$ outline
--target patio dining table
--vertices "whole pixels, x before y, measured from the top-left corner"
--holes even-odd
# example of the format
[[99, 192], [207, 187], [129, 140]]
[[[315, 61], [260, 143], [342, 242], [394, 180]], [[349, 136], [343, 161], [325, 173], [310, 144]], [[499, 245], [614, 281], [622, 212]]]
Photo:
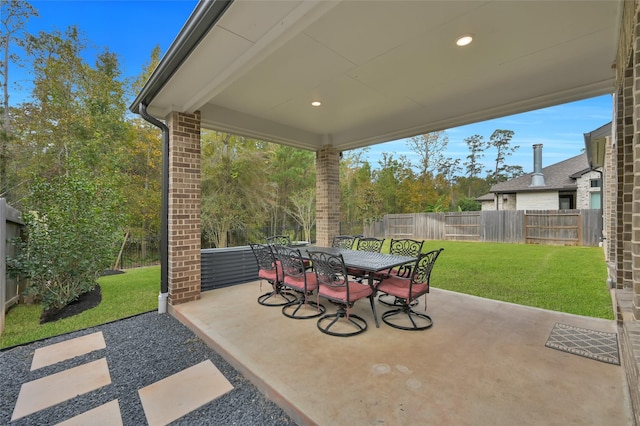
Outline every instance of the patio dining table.
[[[362, 270], [367, 272], [367, 283], [375, 293], [377, 291], [374, 278], [374, 273], [377, 272], [390, 269], [394, 267], [408, 263], [417, 261], [417, 257], [395, 255], [346, 249], [334, 247], [327, 247], [310, 245], [298, 247], [304, 259], [311, 259], [307, 252], [314, 251], [322, 251], [334, 255], [341, 254], [344, 260], [345, 266]], [[375, 325], [379, 329], [379, 322], [373, 305]]]

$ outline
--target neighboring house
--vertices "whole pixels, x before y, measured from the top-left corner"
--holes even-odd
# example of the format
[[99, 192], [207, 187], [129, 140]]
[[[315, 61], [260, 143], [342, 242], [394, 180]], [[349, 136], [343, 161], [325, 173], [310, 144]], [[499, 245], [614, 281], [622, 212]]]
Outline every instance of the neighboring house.
[[542, 210], [575, 209], [601, 209], [601, 194], [602, 180], [601, 169], [592, 170], [589, 165], [586, 152], [542, 169], [541, 164], [541, 155], [542, 145], [534, 145], [534, 172], [503, 182], [497, 183], [491, 187], [490, 193], [477, 198], [481, 205], [483, 210]]

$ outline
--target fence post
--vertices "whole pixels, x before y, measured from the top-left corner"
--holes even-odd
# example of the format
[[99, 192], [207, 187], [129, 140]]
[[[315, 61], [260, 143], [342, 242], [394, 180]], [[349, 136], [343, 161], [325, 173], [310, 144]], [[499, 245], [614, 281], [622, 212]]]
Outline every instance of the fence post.
[[7, 285], [6, 274], [6, 246], [7, 242], [6, 223], [6, 201], [4, 198], [0, 198], [0, 305], [1, 309], [0, 320], [0, 336], [4, 330], [5, 322], [5, 310]]
[[582, 212], [580, 211], [579, 210], [577, 219], [577, 223], [578, 229], [577, 227], [578, 239], [578, 246], [583, 246], [583, 233]]

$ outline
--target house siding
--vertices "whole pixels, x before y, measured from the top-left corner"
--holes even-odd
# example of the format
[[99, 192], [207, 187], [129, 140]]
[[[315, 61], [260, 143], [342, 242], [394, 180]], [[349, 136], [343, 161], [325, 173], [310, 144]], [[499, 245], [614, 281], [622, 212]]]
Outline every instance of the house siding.
[[481, 201], [481, 210], [484, 211], [489, 211], [496, 210], [496, 207], [495, 200], [490, 200], [492, 201]]
[[559, 207], [559, 197], [557, 191], [536, 191], [538, 192], [518, 193], [516, 205], [516, 210], [557, 210]]
[[586, 173], [576, 180], [577, 190], [576, 209], [590, 209], [592, 208], [590, 204], [591, 193], [601, 193], [601, 188], [597, 187], [591, 188], [591, 179], [600, 179], [600, 174], [595, 171], [591, 171]]

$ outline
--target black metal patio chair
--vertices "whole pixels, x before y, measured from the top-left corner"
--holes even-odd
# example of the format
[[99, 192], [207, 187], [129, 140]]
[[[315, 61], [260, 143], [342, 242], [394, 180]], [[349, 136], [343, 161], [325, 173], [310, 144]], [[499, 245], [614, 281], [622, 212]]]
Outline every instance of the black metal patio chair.
[[326, 308], [322, 305], [312, 300], [308, 300], [310, 295], [317, 289], [318, 285], [316, 275], [314, 271], [309, 271], [299, 249], [290, 248], [279, 245], [272, 246], [283, 273], [283, 285], [288, 289], [295, 291], [298, 295], [298, 299], [282, 307], [282, 314], [290, 318], [299, 319], [306, 319], [318, 317], [326, 312]]
[[[395, 255], [414, 257], [418, 257], [422, 250], [425, 241], [421, 241], [412, 239], [391, 239], [389, 253]], [[409, 277], [416, 262], [412, 262], [392, 269], [378, 272], [375, 275], [377, 279], [381, 280], [392, 275], [407, 278]], [[378, 297], [378, 301], [383, 304], [389, 306], [398, 306], [396, 298], [381, 293]]]
[[340, 236], [335, 236], [332, 241], [332, 247], [342, 248], [347, 249], [353, 249], [354, 243], [356, 239], [356, 237], [355, 236], [345, 235], [338, 235]]
[[286, 246], [291, 246], [291, 240], [289, 236], [285, 235], [275, 235], [277, 236], [266, 237], [267, 244]]
[[265, 293], [258, 297], [258, 303], [265, 306], [283, 306], [297, 300], [295, 295], [285, 291], [282, 284], [283, 276], [281, 268], [276, 260], [274, 253], [269, 245], [254, 243], [249, 243], [258, 264], [258, 276], [261, 282], [263, 279], [269, 282], [272, 287], [272, 291]]
[[336, 304], [338, 308], [336, 312], [331, 314], [325, 314], [317, 320], [317, 326], [320, 331], [329, 335], [343, 337], [353, 336], [364, 332], [367, 328], [367, 323], [365, 319], [350, 312], [351, 307], [358, 300], [368, 297], [375, 317], [375, 311], [373, 295], [373, 290], [368, 285], [349, 280], [342, 254], [334, 255], [320, 251], [309, 251], [318, 284], [318, 296], [323, 297]]
[[[443, 249], [441, 248], [420, 255], [413, 269], [409, 278], [392, 275], [380, 282], [378, 286], [378, 290], [390, 295], [396, 297], [400, 306], [382, 314], [381, 319], [388, 325], [392, 327], [404, 330], [422, 330], [430, 328], [433, 324], [431, 317], [425, 313], [416, 311], [412, 307], [413, 302], [422, 296], [429, 292], [431, 273], [436, 260]], [[425, 312], [427, 307], [426, 296], [425, 298]]]
[[[369, 252], [376, 253], [380, 253], [385, 240], [372, 237], [361, 237], [357, 239], [356, 250]], [[365, 279], [368, 278], [366, 272], [363, 270], [355, 268], [347, 268], [347, 272], [351, 275], [354, 276], [357, 281], [360, 282]]]

